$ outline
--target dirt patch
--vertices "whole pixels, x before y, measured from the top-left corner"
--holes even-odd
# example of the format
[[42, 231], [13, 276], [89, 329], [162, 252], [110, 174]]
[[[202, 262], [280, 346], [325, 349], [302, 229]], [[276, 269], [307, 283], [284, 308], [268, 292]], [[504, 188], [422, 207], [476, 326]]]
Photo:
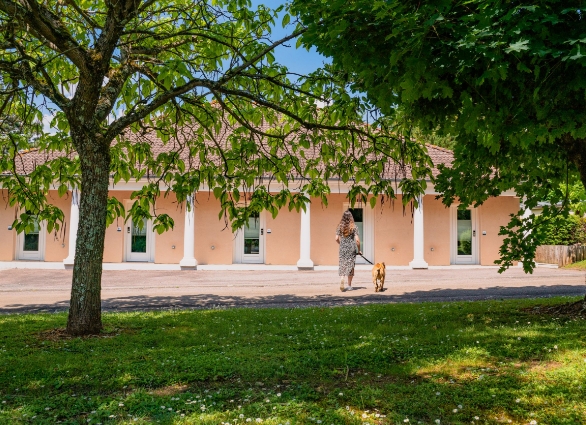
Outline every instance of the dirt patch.
[[185, 392], [189, 389], [188, 385], [175, 384], [175, 385], [166, 386], [149, 391], [149, 394], [155, 395], [160, 397], [171, 396]]
[[528, 313], [538, 315], [549, 315], [562, 316], [577, 317], [586, 318], [586, 302], [583, 298], [582, 300], [556, 305], [540, 305], [523, 309], [522, 310]]
[[536, 373], [541, 373], [555, 370], [560, 368], [564, 365], [562, 363], [554, 361], [543, 362], [539, 361], [532, 361], [529, 368], [530, 371]]
[[95, 335], [77, 336], [73, 336], [67, 333], [65, 328], [56, 328], [40, 332], [38, 335], [38, 338], [43, 341], [54, 341], [69, 340], [78, 338], [82, 339], [103, 338], [111, 338], [119, 335], [122, 333], [129, 333], [129, 331], [118, 329], [105, 330], [100, 333]]

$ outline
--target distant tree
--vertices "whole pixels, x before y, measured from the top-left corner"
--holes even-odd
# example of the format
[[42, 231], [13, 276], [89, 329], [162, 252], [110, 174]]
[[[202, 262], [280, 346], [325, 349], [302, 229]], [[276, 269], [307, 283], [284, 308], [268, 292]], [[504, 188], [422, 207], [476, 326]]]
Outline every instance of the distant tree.
[[[327, 201], [329, 176], [352, 182], [349, 198], [365, 200], [367, 193], [395, 197], [393, 182], [379, 179], [391, 160], [400, 167], [394, 169], [406, 203], [425, 189], [419, 180], [430, 174], [430, 162], [422, 144], [400, 137], [401, 131], [379, 116], [363, 122], [372, 107], [348, 93], [343, 79], [327, 68], [305, 76], [292, 74], [274, 60], [274, 49], [296, 39], [306, 29], [301, 25], [281, 40], [270, 39], [277, 12], [263, 6], [251, 11], [249, 0], [0, 0], [0, 110], [3, 117], [13, 115], [28, 126], [37, 125], [49, 114], [56, 134], [42, 134], [36, 144], [49, 160], [24, 177], [19, 169], [18, 152], [29, 145], [21, 138], [2, 138], [0, 184], [9, 191], [10, 204], [20, 206], [22, 213], [14, 225], [21, 232], [36, 218], [46, 221], [49, 229], [62, 225], [63, 212], [47, 201], [45, 194], [55, 184], [61, 196], [71, 188], [81, 189], [80, 216], [67, 331], [75, 336], [101, 331], [100, 287], [106, 223], [126, 213], [118, 200], [108, 197], [109, 181], [149, 178], [144, 187], [131, 195], [135, 201], [129, 213], [134, 219], [153, 217], [154, 228], [160, 232], [174, 226], [171, 218], [154, 210], [156, 199], [173, 191], [180, 203], [205, 184], [221, 202], [221, 212], [235, 229], [241, 227], [252, 213], [265, 208], [275, 215], [280, 207], [302, 209], [312, 195]], [[162, 153], [153, 152], [149, 137], [153, 133], [173, 147]], [[264, 182], [280, 182], [282, 189], [277, 193], [269, 193]], [[249, 192], [244, 207], [239, 202], [242, 190]], [[282, 24], [286, 26], [291, 16], [285, 14]], [[404, 178], [407, 165], [413, 177]]]
[[586, 184], [586, 24], [581, 1], [544, 0], [540, 1], [478, 0], [467, 1], [443, 0], [422, 1], [408, 0], [371, 1], [367, 0], [294, 0], [291, 9], [307, 27], [301, 41], [333, 59], [333, 69], [345, 74], [346, 81], [356, 91], [363, 92], [388, 116], [401, 116], [419, 130], [440, 136], [451, 136], [455, 158], [452, 168], [443, 170], [435, 185], [447, 206], [458, 200], [465, 204], [481, 205], [487, 198], [512, 189], [522, 198], [525, 207], [531, 208], [544, 199], [552, 201], [540, 217], [516, 215], [503, 232], [506, 236], [501, 251], [501, 270], [511, 265], [514, 260], [523, 259], [525, 271], [531, 271], [541, 232], [527, 232], [554, 216], [570, 206], [568, 186], [579, 180]]

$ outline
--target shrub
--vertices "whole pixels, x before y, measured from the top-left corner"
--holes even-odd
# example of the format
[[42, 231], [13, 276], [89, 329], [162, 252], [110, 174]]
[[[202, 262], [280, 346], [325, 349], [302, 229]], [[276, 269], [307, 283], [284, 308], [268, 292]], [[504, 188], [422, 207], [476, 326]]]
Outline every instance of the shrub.
[[579, 243], [586, 244], [586, 219], [575, 215], [571, 215], [567, 217], [557, 216], [541, 226], [545, 237], [541, 245], [571, 245]]

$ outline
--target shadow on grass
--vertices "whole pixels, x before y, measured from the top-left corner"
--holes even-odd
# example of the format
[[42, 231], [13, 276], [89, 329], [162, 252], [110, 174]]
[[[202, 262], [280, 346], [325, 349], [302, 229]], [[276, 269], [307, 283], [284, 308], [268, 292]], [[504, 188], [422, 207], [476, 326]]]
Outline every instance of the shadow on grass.
[[[107, 314], [104, 318], [110, 338], [46, 341], [38, 334], [63, 322], [64, 315], [19, 315], [0, 317], [0, 399], [8, 402], [0, 408], [0, 423], [3, 417], [10, 423], [27, 423], [33, 415], [36, 423], [153, 423], [181, 423], [214, 424], [261, 420], [268, 424], [317, 424], [385, 424], [409, 422], [468, 424], [478, 416], [482, 423], [522, 423], [581, 424], [586, 416], [586, 381], [584, 321], [532, 316], [520, 310], [537, 302], [529, 299], [500, 302], [378, 305], [331, 309], [327, 308], [258, 310], [240, 309], [201, 311], [179, 310], [141, 313]], [[188, 297], [189, 302], [209, 299]], [[133, 306], [139, 297], [132, 297], [129, 304]], [[156, 301], [169, 303], [168, 296]], [[538, 302], [553, 303], [560, 300], [546, 300]]]
[[[426, 291], [415, 291], [402, 294], [372, 293], [371, 287], [357, 287], [356, 291], [338, 295], [303, 296], [291, 294], [284, 294], [249, 297], [233, 296], [224, 296], [211, 293], [207, 294], [172, 296], [153, 296], [141, 295], [102, 299], [102, 311], [137, 311], [171, 309], [205, 309], [239, 307], [263, 308], [262, 307], [276, 308], [347, 305], [358, 305], [380, 303], [439, 302], [454, 301], [472, 301], [498, 299], [546, 298], [560, 296], [583, 296], [586, 291], [586, 286], [579, 285], [544, 285], [516, 287], [497, 286], [475, 289], [433, 289]], [[54, 303], [42, 304], [13, 304], [0, 309], [0, 313], [30, 313], [66, 311], [69, 307], [69, 299]]]

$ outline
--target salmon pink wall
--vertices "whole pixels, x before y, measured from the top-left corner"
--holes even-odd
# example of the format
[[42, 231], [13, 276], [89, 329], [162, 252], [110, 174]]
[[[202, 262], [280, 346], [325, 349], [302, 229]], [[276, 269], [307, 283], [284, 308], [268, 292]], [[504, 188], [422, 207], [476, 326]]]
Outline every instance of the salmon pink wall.
[[411, 212], [408, 206], [403, 213], [401, 194], [397, 199], [391, 202], [387, 202], [382, 206], [379, 201], [373, 212], [374, 220], [375, 248], [375, 262], [385, 262], [386, 265], [406, 265], [413, 260], [413, 226]]
[[10, 207], [8, 204], [8, 191], [5, 189], [0, 189], [0, 261], [11, 261], [15, 259], [16, 245], [16, 230], [8, 230], [8, 226], [12, 225], [15, 218], [15, 207]]
[[[295, 265], [299, 259], [300, 253], [300, 214], [296, 210], [290, 211], [286, 208], [282, 208], [279, 212], [277, 217], [273, 219], [270, 213], [266, 212], [266, 228], [271, 230], [271, 234], [265, 233], [265, 251], [266, 253], [265, 264], [272, 264]], [[313, 212], [312, 207], [310, 207], [310, 219]]]
[[450, 210], [442, 204], [441, 200], [436, 200], [434, 195], [425, 195], [423, 202], [424, 228], [424, 258], [428, 265], [450, 265]]
[[336, 229], [340, 221], [343, 211], [343, 204], [346, 200], [346, 194], [332, 194], [328, 196], [328, 206], [323, 205], [318, 198], [312, 198], [312, 202], [310, 215], [311, 223], [311, 258], [315, 265], [338, 265], [338, 245], [335, 241]]
[[[229, 226], [226, 228], [225, 222], [217, 217], [220, 211], [220, 202], [214, 198], [213, 194], [206, 192], [196, 193], [195, 211], [194, 209], [195, 221], [195, 258], [199, 264], [232, 264], [233, 254], [234, 236]], [[210, 246], [214, 246], [213, 251]]]
[[159, 235], [156, 231], [154, 234], [155, 238], [155, 263], [170, 264], [176, 264], [180, 262], [183, 257], [184, 249], [183, 241], [184, 237], [185, 217], [185, 203], [178, 204], [174, 193], [170, 193], [168, 197], [157, 199], [157, 214], [168, 214], [174, 221], [174, 228]]
[[[110, 263], [118, 263], [123, 262], [124, 254], [124, 243], [125, 225], [124, 218], [119, 218], [106, 228], [106, 233], [104, 251], [104, 257], [103, 262]], [[131, 203], [130, 198], [132, 191], [110, 191], [110, 196], [114, 197], [124, 204], [126, 210]], [[121, 227], [122, 231], [118, 232], [116, 227]]]
[[[519, 211], [520, 203], [519, 198], [510, 196], [502, 196], [494, 198], [489, 198], [479, 209], [480, 247], [480, 265], [494, 265], [494, 261], [500, 258], [499, 250], [502, 243], [503, 237], [498, 235], [501, 226], [506, 225], [510, 219], [509, 215]], [[482, 234], [486, 230], [486, 235]]]
[[64, 214], [65, 233], [63, 227], [57, 231], [47, 232], [45, 235], [45, 248], [44, 259], [48, 262], [62, 262], [68, 255], [69, 249], [68, 244], [70, 209], [71, 211], [71, 193], [69, 192], [62, 197], [59, 196], [57, 191], [51, 190], [47, 197], [48, 202], [61, 209]]

